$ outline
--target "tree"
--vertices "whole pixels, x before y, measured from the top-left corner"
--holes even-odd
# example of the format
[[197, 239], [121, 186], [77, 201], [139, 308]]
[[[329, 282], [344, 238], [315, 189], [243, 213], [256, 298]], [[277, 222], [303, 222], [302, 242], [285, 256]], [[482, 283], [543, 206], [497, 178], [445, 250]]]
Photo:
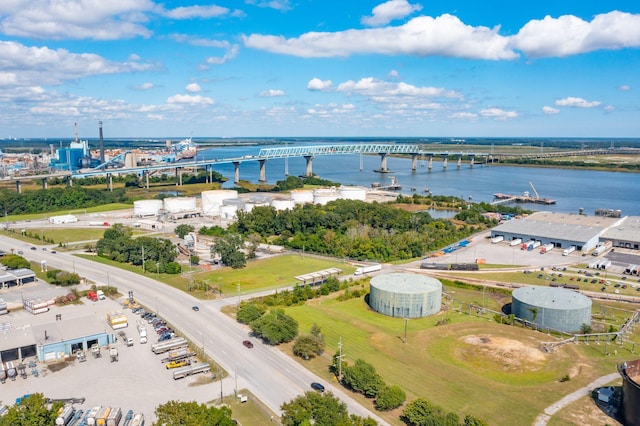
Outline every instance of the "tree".
[[30, 262], [23, 257], [19, 255], [12, 254], [8, 254], [0, 259], [0, 263], [1, 263], [9, 269], [31, 268]]
[[488, 426], [487, 422], [481, 419], [479, 419], [471, 415], [467, 415], [464, 419], [463, 425], [466, 426]]
[[324, 350], [325, 346], [324, 338], [318, 325], [314, 323], [311, 328], [310, 334], [297, 337], [293, 347], [293, 353], [307, 360], [321, 354]]
[[331, 393], [306, 392], [304, 395], [300, 396], [281, 406], [282, 413], [282, 424], [285, 426], [304, 426], [308, 425], [325, 426], [374, 426], [378, 424], [371, 418], [364, 419], [355, 415], [349, 416], [346, 405], [337, 398]]
[[171, 425], [194, 426], [208, 425], [215, 426], [231, 426], [235, 424], [231, 417], [232, 412], [228, 407], [224, 406], [220, 408], [213, 407], [209, 407], [204, 404], [199, 404], [193, 401], [189, 402], [181, 402], [172, 400], [155, 408], [155, 412], [157, 419], [153, 424], [155, 426], [167, 426]]
[[174, 231], [179, 238], [184, 239], [185, 236], [191, 232], [192, 232], [196, 229], [191, 225], [185, 224], [181, 224], [177, 226], [176, 227]]
[[268, 343], [274, 345], [291, 341], [298, 335], [298, 324], [296, 320], [285, 314], [283, 310], [273, 310], [254, 321], [250, 325], [253, 332], [258, 336], [262, 338]]
[[216, 254], [220, 256], [221, 261], [225, 264], [235, 269], [243, 268], [246, 264], [246, 257], [240, 250], [243, 246], [243, 238], [238, 234], [228, 234], [221, 237], [217, 238], [211, 248], [212, 257], [215, 257]]
[[0, 418], [0, 426], [29, 426], [54, 425], [59, 409], [63, 406], [63, 402], [54, 402], [50, 407], [44, 395], [40, 393], [35, 393], [21, 400], [20, 405], [14, 405], [9, 407], [5, 415]]
[[401, 416], [401, 420], [409, 426], [439, 426], [445, 424], [446, 415], [440, 407], [435, 405], [423, 398], [418, 398], [407, 405]]
[[258, 305], [254, 303], [241, 302], [241, 303], [236, 316], [237, 321], [244, 324], [249, 324], [263, 316], [266, 310], [263, 306]]
[[361, 359], [356, 359], [354, 366], [348, 366], [344, 368], [342, 381], [346, 386], [359, 393], [361, 393], [370, 398], [375, 397], [380, 389], [385, 386], [384, 382], [378, 374], [373, 366]]
[[406, 398], [406, 394], [403, 389], [398, 386], [385, 386], [379, 390], [375, 401], [375, 405], [376, 409], [384, 411], [394, 409], [400, 406], [405, 402]]

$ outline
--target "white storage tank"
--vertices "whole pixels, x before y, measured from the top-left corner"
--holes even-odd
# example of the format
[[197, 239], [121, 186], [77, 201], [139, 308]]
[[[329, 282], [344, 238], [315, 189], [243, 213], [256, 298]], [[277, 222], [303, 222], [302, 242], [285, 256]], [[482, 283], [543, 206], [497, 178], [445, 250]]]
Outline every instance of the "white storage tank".
[[324, 205], [331, 201], [334, 201], [340, 198], [340, 194], [336, 188], [332, 187], [333, 188], [320, 188], [313, 191], [313, 200], [314, 204]]
[[208, 216], [215, 216], [219, 215], [220, 211], [220, 206], [222, 206], [224, 200], [229, 199], [238, 199], [238, 192], [235, 190], [210, 190], [208, 191], [202, 191], [201, 196], [203, 215]]
[[159, 212], [163, 207], [163, 200], [139, 200], [134, 202], [134, 216], [138, 217], [157, 216]]
[[367, 189], [360, 186], [341, 186], [338, 190], [340, 194], [340, 198], [344, 199], [366, 201]]
[[281, 211], [289, 209], [289, 210], [293, 210], [295, 206], [295, 202], [293, 200], [279, 199], [273, 199], [271, 203], [272, 207], [274, 207], [277, 211]]
[[172, 213], [178, 213], [188, 211], [192, 211], [196, 210], [196, 201], [195, 197], [175, 197], [171, 198], [164, 198], [164, 208], [167, 212]]
[[313, 190], [298, 189], [290, 191], [291, 200], [293, 200], [295, 204], [299, 204], [312, 203], [314, 202], [314, 197]]
[[228, 205], [224, 205], [220, 206], [220, 217], [228, 219], [234, 219], [238, 216], [237, 215], [238, 206], [234, 204], [226, 204]]

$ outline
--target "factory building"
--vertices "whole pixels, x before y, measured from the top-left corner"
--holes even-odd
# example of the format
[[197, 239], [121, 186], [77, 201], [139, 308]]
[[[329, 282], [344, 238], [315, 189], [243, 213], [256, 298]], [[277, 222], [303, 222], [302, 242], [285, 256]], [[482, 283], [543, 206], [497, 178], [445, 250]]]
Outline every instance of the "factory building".
[[636, 250], [640, 249], [640, 216], [629, 216], [623, 218], [619, 223], [603, 232], [601, 239], [604, 240], [608, 240], [612, 241], [612, 246], [617, 247], [628, 248]]
[[370, 282], [369, 306], [375, 311], [389, 316], [403, 318], [419, 318], [436, 314], [441, 310], [442, 286], [440, 281], [434, 278], [422, 275], [405, 273], [392, 273], [373, 277]]
[[574, 246], [578, 251], [587, 252], [593, 250], [600, 241], [609, 240], [602, 237], [606, 233], [620, 223], [623, 219], [595, 216], [589, 216], [574, 214], [546, 212], [538, 212], [524, 218], [509, 220], [493, 228], [491, 232], [491, 238], [502, 237], [507, 242], [519, 239], [523, 241], [539, 241], [542, 245], [553, 244], [554, 248], [564, 249]]
[[583, 324], [591, 325], [592, 300], [581, 294], [567, 289], [542, 286], [526, 286], [514, 290], [512, 294], [512, 301], [511, 312], [516, 317], [535, 324], [541, 329], [549, 329], [566, 332], [579, 332]]

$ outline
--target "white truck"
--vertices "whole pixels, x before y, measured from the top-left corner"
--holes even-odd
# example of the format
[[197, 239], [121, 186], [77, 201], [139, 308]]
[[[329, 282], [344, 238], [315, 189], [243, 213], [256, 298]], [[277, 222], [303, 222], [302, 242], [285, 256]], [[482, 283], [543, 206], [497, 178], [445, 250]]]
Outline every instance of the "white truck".
[[565, 249], [564, 249], [562, 254], [563, 256], [567, 256], [576, 250], [576, 248], [575, 246], [571, 246]]
[[356, 270], [353, 275], [361, 275], [372, 272], [379, 271], [383, 268], [381, 264], [375, 264], [371, 265], [362, 266], [356, 269]]
[[106, 297], [103, 291], [98, 289], [96, 293], [99, 300], [105, 300], [106, 298]]
[[143, 322], [139, 322], [137, 326], [140, 338], [140, 344], [146, 344], [148, 339], [147, 336], [147, 332], [146, 327]]
[[594, 250], [592, 254], [594, 256], [599, 256], [603, 254], [612, 248], [612, 242], [610, 241], [606, 241], [606, 242], [599, 244]]

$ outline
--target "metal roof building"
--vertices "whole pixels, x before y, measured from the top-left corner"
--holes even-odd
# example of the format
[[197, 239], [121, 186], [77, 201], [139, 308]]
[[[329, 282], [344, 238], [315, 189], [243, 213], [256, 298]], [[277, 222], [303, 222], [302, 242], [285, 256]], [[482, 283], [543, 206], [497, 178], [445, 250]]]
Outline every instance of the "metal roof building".
[[516, 239], [540, 241], [542, 245], [551, 243], [556, 248], [567, 248], [573, 245], [579, 250], [586, 252], [595, 248], [603, 232], [621, 221], [621, 219], [561, 213], [539, 212], [522, 219], [509, 220], [492, 229], [491, 237], [503, 236], [505, 241], [510, 241]]
[[590, 325], [592, 301], [587, 297], [577, 292], [561, 288], [555, 288], [543, 286], [527, 286], [513, 290], [511, 312], [518, 318], [534, 323], [540, 328], [568, 332], [578, 332], [583, 324]]
[[604, 231], [601, 238], [607, 240], [611, 240], [614, 247], [622, 247], [636, 249], [636, 250], [640, 249], [640, 216], [629, 216], [624, 218], [617, 224]]

